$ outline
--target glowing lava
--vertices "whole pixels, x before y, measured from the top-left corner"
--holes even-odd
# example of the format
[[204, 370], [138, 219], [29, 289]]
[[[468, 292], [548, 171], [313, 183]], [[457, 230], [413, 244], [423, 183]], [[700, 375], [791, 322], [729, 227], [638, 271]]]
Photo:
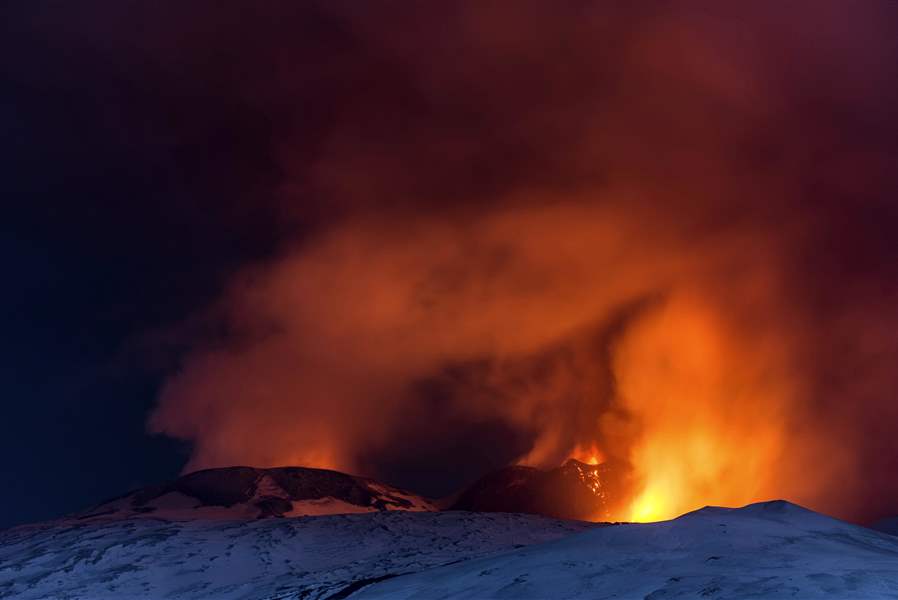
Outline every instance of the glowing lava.
[[595, 466], [601, 464], [605, 460], [603, 454], [594, 443], [589, 445], [578, 445], [570, 457], [576, 460], [586, 464]]
[[[614, 520], [645, 522], [669, 519], [708, 505], [739, 506], [777, 496], [777, 487], [771, 476], [781, 455], [785, 437], [782, 407], [792, 392], [788, 379], [773, 367], [784, 362], [776, 343], [746, 355], [738, 330], [695, 297], [672, 298], [631, 326], [615, 348], [613, 366], [619, 402], [639, 428], [624, 458], [632, 470], [632, 487], [614, 492], [622, 496], [611, 516]], [[603, 455], [599, 449], [578, 447], [573, 455], [583, 461]], [[604, 438], [613, 439], [614, 430], [608, 427], [601, 431]]]
[[669, 512], [668, 504], [662, 491], [658, 490], [645, 490], [640, 495], [633, 503], [630, 516], [628, 520], [634, 522], [651, 522], [664, 520]]

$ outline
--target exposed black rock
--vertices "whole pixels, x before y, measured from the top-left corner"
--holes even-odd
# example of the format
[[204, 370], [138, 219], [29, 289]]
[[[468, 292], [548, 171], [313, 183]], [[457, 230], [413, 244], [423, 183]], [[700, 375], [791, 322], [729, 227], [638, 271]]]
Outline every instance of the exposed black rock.
[[143, 515], [158, 518], [259, 518], [292, 515], [398, 510], [437, 510], [426, 498], [368, 479], [330, 470], [299, 467], [284, 467], [264, 469], [239, 466], [204, 470], [188, 474], [168, 483], [146, 487], [107, 502], [77, 516], [81, 519]]
[[[238, 519], [400, 510], [434, 511], [439, 509], [436, 503], [415, 494], [369, 479], [330, 470], [299, 467], [259, 468], [239, 466], [204, 470], [188, 474], [168, 483], [146, 487], [107, 502], [76, 516], [81, 519], [135, 517], [140, 516], [163, 519]], [[479, 512], [505, 512], [534, 514], [557, 518], [580, 520], [611, 520], [621, 500], [627, 496], [626, 466], [612, 463], [591, 465], [572, 459], [557, 468], [549, 470], [520, 466], [506, 467], [483, 477], [441, 508]]]
[[536, 514], [565, 519], [596, 520], [610, 520], [612, 512], [625, 496], [628, 470], [622, 465], [611, 463], [591, 465], [570, 458], [559, 468], [548, 470], [522, 466], [507, 467], [486, 475], [464, 491], [450, 508], [454, 510], [463, 510], [481, 512], [512, 512]]
[[293, 509], [293, 503], [289, 500], [275, 496], [265, 496], [253, 503], [260, 511], [259, 518], [269, 517], [280, 517], [289, 512]]
[[189, 496], [197, 498], [203, 505], [228, 507], [240, 503], [248, 501], [255, 494], [257, 482], [260, 476], [259, 470], [247, 467], [231, 467], [220, 469], [213, 469], [194, 472], [181, 477], [162, 489], [157, 495], [171, 491], [177, 491]]
[[356, 505], [368, 506], [377, 501], [378, 494], [373, 493], [369, 486], [371, 481], [332, 470], [314, 469], [298, 467], [283, 467], [266, 470], [274, 481], [295, 500], [315, 499], [325, 497], [339, 498]]

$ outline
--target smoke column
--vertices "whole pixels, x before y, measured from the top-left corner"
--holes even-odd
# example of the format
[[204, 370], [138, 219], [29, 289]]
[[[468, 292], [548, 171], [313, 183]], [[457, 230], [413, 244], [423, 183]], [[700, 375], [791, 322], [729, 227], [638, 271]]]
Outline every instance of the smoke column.
[[[898, 499], [890, 471], [898, 462], [895, 443], [898, 341], [896, 216], [898, 118], [889, 112], [897, 104], [895, 12], [889, 3], [789, 2], [775, 10], [723, 1], [634, 10], [627, 3], [515, 4], [481, 2], [409, 7], [331, 3], [315, 8], [333, 28], [326, 42], [272, 40], [290, 57], [239, 93], [286, 124], [272, 146], [284, 179], [270, 199], [299, 230], [276, 257], [240, 272], [207, 316], [222, 333], [198, 340], [165, 386], [149, 429], [195, 443], [188, 469], [236, 464], [323, 466], [371, 475], [445, 494], [490, 466], [517, 463], [553, 466], [585, 447], [628, 467], [634, 486], [619, 518], [657, 519], [702, 506], [784, 497], [854, 520], [875, 517]], [[329, 106], [327, 129], [311, 140], [290, 130], [311, 104]], [[260, 57], [278, 56], [261, 41]]]

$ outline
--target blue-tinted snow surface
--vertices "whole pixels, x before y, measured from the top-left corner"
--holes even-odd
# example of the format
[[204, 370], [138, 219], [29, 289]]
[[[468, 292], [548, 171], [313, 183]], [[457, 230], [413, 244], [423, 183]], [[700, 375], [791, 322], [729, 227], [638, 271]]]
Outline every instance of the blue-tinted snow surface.
[[866, 599], [898, 598], [898, 538], [832, 519], [786, 502], [779, 501], [750, 505], [740, 509], [706, 508], [667, 522], [598, 528], [556, 541], [384, 581], [363, 588], [351, 598], [432, 599], [453, 598], [615, 598], [655, 600], [677, 598], [749, 599], [810, 598]]
[[398, 512], [239, 521], [220, 520], [175, 522], [150, 519], [66, 520], [0, 532], [0, 598], [45, 599], [242, 599], [473, 598], [604, 598], [656, 600], [670, 598], [820, 598], [857, 599], [898, 598], [898, 538], [832, 519], [785, 502], [769, 502], [736, 509], [706, 508], [663, 523], [602, 526], [522, 515], [453, 512], [435, 513]]

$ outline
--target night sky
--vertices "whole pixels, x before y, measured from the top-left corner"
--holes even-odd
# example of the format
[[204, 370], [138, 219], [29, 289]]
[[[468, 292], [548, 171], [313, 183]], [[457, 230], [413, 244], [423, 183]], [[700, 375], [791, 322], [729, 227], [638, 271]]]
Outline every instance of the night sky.
[[[846, 518], [866, 520], [898, 511], [898, 244], [898, 4], [788, 1], [774, 14], [733, 3], [696, 2], [676, 14], [620, 2], [574, 2], [554, 10], [539, 3], [298, 2], [121, 2], [7, 2], [0, 11], [0, 129], [4, 185], [0, 243], [5, 283], [0, 305], [3, 322], [0, 527], [50, 518], [195, 468], [233, 464], [309, 464], [347, 469], [440, 496], [492, 468], [520, 460], [555, 465], [579, 445], [598, 444], [610, 457], [628, 456], [654, 421], [625, 399], [632, 361], [655, 364], [644, 348], [667, 348], [663, 331], [702, 331], [708, 314], [724, 356], [713, 370], [736, 375], [696, 393], [695, 412], [738, 397], [742, 412], [779, 423], [770, 436], [788, 459], [781, 478], [822, 463], [828, 476], [786, 492]], [[762, 470], [772, 451], [741, 461]], [[370, 313], [359, 308], [362, 297], [380, 305]], [[615, 286], [581, 284], [594, 276]], [[674, 398], [679, 386], [654, 388]]]
[[[78, 8], [50, 2], [6, 5], [2, 21], [4, 97], [2, 117], [4, 178], [3, 261], [8, 284], [2, 298], [5, 338], [3, 368], [3, 470], [8, 492], [3, 495], [0, 524], [7, 525], [50, 517], [148, 483], [175, 477], [189, 453], [181, 443], [144, 433], [146, 417], [183, 341], [168, 334], [217, 295], [227, 274], [240, 265], [271, 253], [283, 234], [269, 203], [253, 202], [254, 197], [271, 193], [280, 172], [270, 156], [271, 124], [251, 108], [219, 95], [228, 85], [227, 74], [201, 68], [202, 58], [180, 66], [180, 59], [144, 56], [128, 28], [152, 27], [119, 3], [91, 3]], [[155, 13], [158, 19], [176, 18], [174, 7], [171, 14]]]

